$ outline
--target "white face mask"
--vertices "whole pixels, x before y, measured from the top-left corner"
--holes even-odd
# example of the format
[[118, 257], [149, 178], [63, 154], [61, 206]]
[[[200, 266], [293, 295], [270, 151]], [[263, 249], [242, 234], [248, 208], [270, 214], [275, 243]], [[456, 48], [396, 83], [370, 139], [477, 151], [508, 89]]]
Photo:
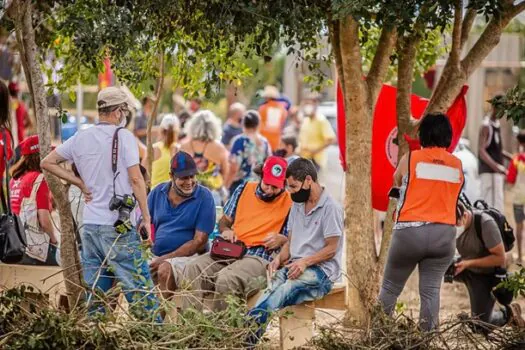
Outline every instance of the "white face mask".
[[303, 112], [306, 116], [310, 116], [314, 114], [315, 110], [314, 106], [311, 104], [307, 104], [303, 106]]
[[459, 226], [456, 226], [456, 238], [458, 238], [465, 230], [465, 226], [463, 225]]
[[120, 119], [119, 127], [125, 128], [127, 123], [127, 120], [126, 115], [122, 110], [120, 111], [121, 117], [121, 121]]

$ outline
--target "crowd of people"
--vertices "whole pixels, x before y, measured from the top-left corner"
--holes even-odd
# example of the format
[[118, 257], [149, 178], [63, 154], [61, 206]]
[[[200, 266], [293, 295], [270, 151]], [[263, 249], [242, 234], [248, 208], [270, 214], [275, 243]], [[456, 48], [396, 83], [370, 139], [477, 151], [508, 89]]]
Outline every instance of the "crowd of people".
[[[100, 91], [97, 100], [98, 117], [95, 125], [79, 132], [52, 151], [41, 162], [38, 135], [27, 137], [6, 154], [10, 165], [10, 205], [25, 224], [28, 247], [21, 263], [36, 265], [59, 265], [59, 241], [52, 217], [52, 197], [43, 174], [43, 169], [71, 184], [70, 191], [80, 193], [84, 203], [72, 203], [72, 211], [83, 214], [76, 217], [83, 276], [89, 291], [87, 298], [92, 312], [104, 312], [106, 305], [97, 295], [110, 292], [117, 286], [123, 290], [132, 310], [138, 314], [160, 322], [163, 316], [159, 308], [159, 298], [170, 299], [175, 291], [189, 290], [182, 306], [202, 309], [206, 292], [213, 294], [213, 310], [226, 309], [228, 296], [247, 298], [261, 291], [265, 291], [249, 314], [261, 329], [250, 342], [256, 342], [263, 332], [269, 313], [280, 308], [321, 297], [329, 292], [333, 283], [341, 278], [343, 222], [342, 208], [319, 183], [318, 174], [320, 163], [313, 158], [336, 139], [327, 119], [315, 112], [318, 97], [310, 97], [300, 113], [324, 126], [316, 136], [306, 121], [297, 129], [297, 118], [288, 118], [289, 106], [274, 86], [264, 89], [264, 103], [257, 109], [249, 110], [238, 102], [230, 107], [227, 122], [221, 127], [220, 121], [211, 111], [200, 109], [201, 101], [196, 99], [184, 119], [174, 114], [163, 114], [155, 128], [156, 140], [153, 147], [151, 175], [145, 170], [148, 160], [141, 146], [146, 121], [151, 117], [152, 98], [144, 98], [144, 109], [135, 119], [133, 132], [127, 128], [133, 113], [128, 95], [120, 88], [110, 87]], [[243, 246], [242, 255], [232, 258], [217, 257], [212, 247], [217, 240]], [[152, 259], [147, 258], [141, 247], [141, 241], [151, 242]], [[293, 121], [293, 130], [283, 134], [289, 120]], [[297, 143], [302, 133], [308, 133], [305, 144]], [[10, 136], [4, 131], [4, 144], [11, 143]], [[217, 207], [224, 207], [220, 217], [216, 217]], [[266, 282], [268, 271], [271, 277], [269, 287]], [[154, 287], [161, 291], [161, 295], [155, 294]]]
[[[22, 264], [58, 265], [58, 240], [51, 219], [51, 196], [42, 171], [46, 170], [72, 185], [71, 190], [80, 192], [84, 201], [81, 219], [76, 221], [80, 234], [80, 256], [91, 312], [105, 312], [106, 305], [97, 298], [100, 293], [108, 293], [118, 284], [124, 292], [133, 312], [158, 322], [162, 321], [159, 298], [171, 299], [174, 293], [185, 290], [182, 307], [202, 310], [211, 294], [212, 310], [224, 310], [231, 296], [245, 299], [263, 292], [247, 314], [258, 326], [258, 331], [246, 341], [254, 345], [262, 336], [270, 314], [281, 308], [324, 297], [342, 276], [342, 253], [344, 238], [343, 210], [319, 181], [319, 172], [326, 164], [326, 148], [335, 142], [335, 135], [330, 123], [317, 110], [320, 96], [308, 95], [296, 111], [274, 86], [264, 88], [264, 103], [257, 109], [250, 109], [238, 102], [230, 106], [227, 120], [222, 127], [219, 120], [211, 111], [202, 109], [201, 99], [192, 100], [189, 109], [183, 113], [162, 115], [156, 129], [151, 174], [146, 171], [148, 159], [140, 150], [154, 101], [150, 98], [143, 99], [143, 110], [135, 119], [133, 131], [128, 128], [132, 113], [128, 95], [118, 87], [102, 88], [97, 97], [98, 120], [95, 126], [79, 132], [52, 151], [40, 162], [39, 137], [31, 136], [21, 141], [15, 150], [5, 149], [4, 156], [11, 159], [9, 192], [12, 210], [24, 221], [29, 242]], [[452, 278], [466, 285], [470, 297], [472, 316], [481, 318], [485, 325], [476, 329], [487, 334], [492, 328], [510, 324], [525, 328], [520, 308], [507, 293], [495, 291], [505, 272], [507, 243], [497, 218], [461, 199], [464, 179], [461, 161], [447, 151], [452, 139], [452, 129], [446, 114], [426, 114], [419, 126], [420, 150], [412, 151], [401, 158], [394, 176], [397, 204], [395, 224], [378, 301], [387, 314], [391, 314], [410, 274], [418, 266], [421, 303], [420, 327], [427, 332], [439, 325], [440, 293], [442, 279], [452, 267]], [[489, 207], [498, 207], [500, 175], [508, 172], [500, 162], [501, 141], [494, 117], [481, 130], [480, 157], [486, 166], [480, 168]], [[512, 159], [507, 178], [519, 194], [525, 187], [525, 152]], [[524, 194], [515, 198], [516, 221], [523, 225]], [[225, 244], [238, 255], [222, 256], [216, 250]], [[151, 244], [152, 258], [147, 258], [141, 246], [141, 240]], [[10, 142], [8, 125], [4, 124], [2, 146]], [[0, 83], [0, 101], [8, 101], [7, 88]], [[521, 256], [521, 235], [518, 231], [518, 247]], [[525, 145], [525, 136], [518, 139]]]

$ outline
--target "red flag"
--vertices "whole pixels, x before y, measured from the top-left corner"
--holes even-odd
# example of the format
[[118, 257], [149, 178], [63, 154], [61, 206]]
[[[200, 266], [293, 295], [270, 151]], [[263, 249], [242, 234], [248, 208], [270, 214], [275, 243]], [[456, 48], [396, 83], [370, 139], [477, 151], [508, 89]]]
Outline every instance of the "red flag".
[[105, 88], [109, 86], [113, 86], [114, 84], [113, 73], [111, 67], [110, 59], [106, 58], [104, 61], [104, 72], [99, 74], [98, 79], [99, 77], [99, 89], [101, 89]]
[[[383, 85], [378, 98], [374, 113], [372, 136], [372, 204], [374, 209], [386, 212], [388, 204], [388, 192], [392, 185], [394, 171], [397, 164], [398, 147], [397, 136], [396, 97], [396, 88], [388, 85]], [[464, 86], [447, 113], [450, 119], [453, 130], [453, 137], [450, 152], [456, 147], [466, 122], [466, 108], [465, 95], [468, 87]], [[337, 111], [338, 139], [342, 166], [346, 171], [346, 144], [345, 119], [342, 89], [338, 83], [337, 96]], [[413, 118], [421, 119], [429, 100], [412, 94], [411, 99], [411, 113]], [[420, 148], [418, 140], [413, 140], [404, 135], [412, 149]]]
[[347, 171], [346, 156], [346, 121], [344, 107], [344, 99], [341, 86], [338, 82], [337, 85], [337, 99], [336, 103], [337, 107], [337, 135], [338, 143], [340, 154], [340, 159], [342, 167], [345, 172]]

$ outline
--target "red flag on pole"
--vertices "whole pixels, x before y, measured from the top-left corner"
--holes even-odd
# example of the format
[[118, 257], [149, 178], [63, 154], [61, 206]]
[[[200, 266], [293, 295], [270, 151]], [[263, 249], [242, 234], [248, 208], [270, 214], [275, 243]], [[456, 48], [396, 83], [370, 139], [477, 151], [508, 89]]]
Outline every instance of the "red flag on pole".
[[[396, 88], [388, 85], [383, 85], [379, 95], [374, 113], [372, 133], [372, 205], [375, 210], [386, 211], [388, 204], [388, 192], [392, 185], [394, 171], [397, 164], [398, 149], [397, 134], [396, 101]], [[447, 113], [453, 127], [453, 137], [450, 152], [454, 150], [460, 138], [466, 122], [466, 104], [465, 97], [468, 87], [464, 86]], [[346, 172], [346, 122], [342, 90], [338, 83], [337, 92], [337, 117], [338, 137], [341, 163]], [[411, 114], [414, 119], [421, 119], [429, 100], [412, 94], [411, 99]], [[410, 139], [407, 135], [403, 135], [409, 143], [411, 149], [419, 148], [419, 141]]]
[[99, 89], [102, 89], [114, 85], [113, 77], [113, 73], [111, 67], [110, 59], [106, 58], [104, 61], [104, 72], [99, 74], [98, 78], [99, 82]]

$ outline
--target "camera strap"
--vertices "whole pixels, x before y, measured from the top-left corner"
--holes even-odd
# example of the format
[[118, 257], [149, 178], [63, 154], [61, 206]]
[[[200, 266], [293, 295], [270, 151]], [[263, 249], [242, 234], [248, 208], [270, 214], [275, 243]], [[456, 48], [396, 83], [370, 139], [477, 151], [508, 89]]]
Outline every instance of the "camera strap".
[[119, 174], [119, 172], [117, 172], [118, 152], [119, 142], [118, 133], [121, 129], [125, 129], [122, 127], [117, 127], [117, 128], [114, 133], [112, 143], [112, 150], [111, 159], [112, 163], [113, 181], [113, 193], [114, 197], [116, 195], [116, 191], [115, 186], [116, 178]]

